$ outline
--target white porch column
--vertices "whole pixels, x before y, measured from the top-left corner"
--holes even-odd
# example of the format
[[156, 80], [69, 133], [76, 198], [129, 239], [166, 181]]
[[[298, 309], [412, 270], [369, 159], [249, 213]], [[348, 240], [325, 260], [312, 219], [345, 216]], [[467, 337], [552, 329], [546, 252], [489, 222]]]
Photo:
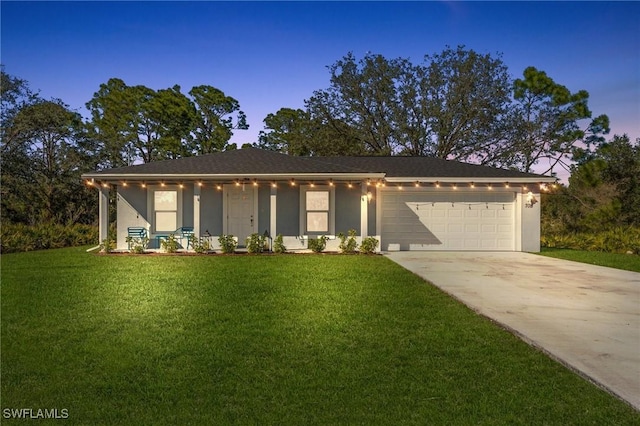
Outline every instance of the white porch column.
[[201, 212], [200, 209], [201, 187], [196, 181], [193, 185], [194, 190], [193, 191], [194, 195], [193, 202], [193, 226], [194, 234], [196, 238], [200, 238], [201, 235], [200, 230], [200, 216]]
[[277, 209], [277, 187], [272, 186], [270, 194], [270, 228], [269, 232], [272, 238], [275, 238], [277, 234], [276, 235], [277, 229], [276, 230], [277, 219], [276, 215]]
[[101, 242], [108, 238], [109, 224], [109, 186], [100, 186], [99, 193], [99, 242]]
[[368, 187], [366, 182], [362, 182], [361, 185], [361, 198], [360, 196], [361, 202], [361, 226], [360, 224], [361, 229], [360, 234], [363, 239], [368, 236], [368, 206], [369, 202], [368, 195]]

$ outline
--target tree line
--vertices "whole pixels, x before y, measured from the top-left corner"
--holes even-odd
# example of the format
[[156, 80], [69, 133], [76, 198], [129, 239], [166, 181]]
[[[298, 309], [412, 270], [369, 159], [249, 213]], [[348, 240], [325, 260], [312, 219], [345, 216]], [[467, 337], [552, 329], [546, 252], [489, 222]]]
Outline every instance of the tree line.
[[[330, 87], [314, 91], [302, 109], [283, 108], [267, 115], [255, 146], [295, 155], [407, 155], [430, 156], [526, 171], [543, 164], [549, 173], [563, 167], [573, 172], [569, 187], [561, 187], [563, 194], [550, 203], [556, 222], [575, 228], [585, 227], [594, 211], [609, 208], [608, 221], [637, 225], [640, 221], [640, 198], [637, 179], [640, 174], [640, 149], [625, 134], [606, 141], [610, 123], [606, 114], [593, 117], [588, 105], [588, 92], [581, 90], [574, 93], [535, 67], [526, 68], [520, 78], [513, 79], [499, 55], [481, 54], [469, 49], [447, 47], [440, 53], [426, 56], [418, 65], [405, 58], [390, 59], [372, 53], [358, 59], [351, 52], [328, 67]], [[235, 149], [229, 142], [235, 131], [248, 129], [247, 119], [237, 100], [211, 85], [199, 85], [184, 93], [179, 86], [155, 90], [142, 85], [130, 86], [116, 77], [100, 85], [86, 105], [90, 118], [84, 118], [59, 99], [44, 99], [23, 79], [6, 73], [2, 67], [0, 147], [2, 223], [94, 224], [97, 219], [96, 196], [79, 179], [83, 172]], [[597, 193], [597, 201], [585, 194], [589, 191]], [[607, 184], [607, 191], [592, 189]]]

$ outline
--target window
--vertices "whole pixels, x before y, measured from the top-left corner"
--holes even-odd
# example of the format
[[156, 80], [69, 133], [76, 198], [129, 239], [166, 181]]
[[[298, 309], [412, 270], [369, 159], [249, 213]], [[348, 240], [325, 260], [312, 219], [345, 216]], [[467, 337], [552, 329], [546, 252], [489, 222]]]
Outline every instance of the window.
[[306, 191], [306, 201], [305, 205], [306, 211], [306, 232], [311, 233], [329, 233], [330, 201], [329, 191]]
[[168, 232], [175, 231], [178, 227], [178, 191], [172, 190], [156, 190], [154, 193], [154, 208], [155, 230], [157, 232]]

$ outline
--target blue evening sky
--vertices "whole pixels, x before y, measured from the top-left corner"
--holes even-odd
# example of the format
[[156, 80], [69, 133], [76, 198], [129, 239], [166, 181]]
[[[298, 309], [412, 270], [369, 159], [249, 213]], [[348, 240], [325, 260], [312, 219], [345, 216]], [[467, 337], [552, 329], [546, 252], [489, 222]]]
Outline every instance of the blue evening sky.
[[284, 107], [301, 108], [314, 91], [330, 86], [327, 67], [351, 51], [360, 59], [366, 52], [379, 53], [388, 58], [407, 57], [417, 64], [425, 55], [439, 53], [447, 46], [464, 45], [481, 53], [500, 54], [514, 77], [520, 77], [527, 66], [535, 66], [572, 91], [584, 89], [590, 93], [590, 106], [595, 116], [604, 113], [610, 115], [613, 134], [627, 133], [634, 141], [640, 134], [640, 3], [636, 2], [104, 2], [19, 2], [1, 1], [1, 61], [7, 73], [25, 79], [45, 97], [60, 98], [83, 115], [88, 115], [84, 105], [111, 76], [121, 78], [129, 85], [142, 84], [157, 90], [179, 84], [185, 94], [195, 85], [206, 84], [216, 87], [238, 100], [250, 123], [250, 130], [235, 132], [232, 142], [255, 142], [266, 115]]

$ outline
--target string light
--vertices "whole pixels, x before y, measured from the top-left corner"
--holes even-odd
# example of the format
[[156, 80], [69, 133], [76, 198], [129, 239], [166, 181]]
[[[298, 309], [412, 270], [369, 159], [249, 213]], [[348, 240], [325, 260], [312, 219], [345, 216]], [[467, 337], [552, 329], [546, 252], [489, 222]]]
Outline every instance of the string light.
[[141, 184], [142, 189], [143, 188], [146, 188], [146, 183], [143, 181]]
[[438, 188], [440, 188], [440, 184], [437, 180], [435, 183], [435, 187]]
[[273, 189], [274, 188], [277, 188], [277, 184], [274, 180], [271, 185]]
[[415, 183], [415, 187], [420, 187], [420, 185], [419, 181], [416, 181]]
[[258, 182], [257, 179], [254, 179], [253, 182], [253, 186], [258, 186]]
[[351, 182], [348, 183], [348, 188], [352, 188], [353, 186]]
[[124, 186], [122, 187], [127, 187], [128, 185], [126, 181], [123, 181], [122, 185]]
[[292, 178], [290, 181], [290, 184], [292, 187], [296, 185], [295, 181], [296, 180]]
[[333, 181], [331, 178], [329, 181], [329, 186], [333, 187], [334, 185]]
[[471, 182], [470, 185], [471, 188], [475, 188], [475, 186], [474, 182]]

